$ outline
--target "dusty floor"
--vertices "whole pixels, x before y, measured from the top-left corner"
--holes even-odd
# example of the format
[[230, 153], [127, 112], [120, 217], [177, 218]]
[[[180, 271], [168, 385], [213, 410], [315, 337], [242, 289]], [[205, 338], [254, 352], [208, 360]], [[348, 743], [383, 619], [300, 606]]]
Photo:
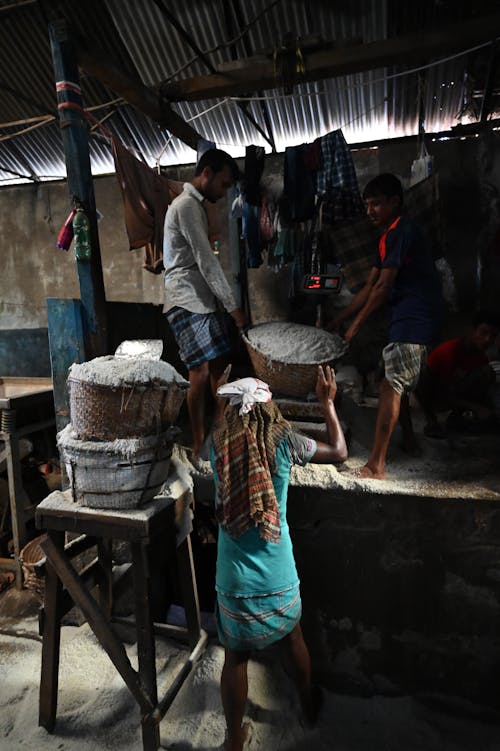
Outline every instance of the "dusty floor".
[[[38, 688], [41, 646], [33, 603], [26, 594], [2, 596], [0, 604], [0, 671], [2, 686], [0, 697], [0, 751], [23, 749], [30, 751], [98, 751], [106, 749], [142, 751], [138, 709], [119, 676], [87, 625], [62, 628], [58, 720], [53, 736], [38, 726]], [[254, 722], [254, 735], [250, 748], [265, 751], [467, 751], [499, 751], [500, 725], [470, 716], [472, 708], [465, 704], [456, 705], [454, 714], [445, 713], [409, 696], [390, 697], [379, 695], [366, 699], [326, 692], [324, 705], [317, 728], [309, 731], [303, 727], [293, 686], [283, 668], [275, 649], [250, 662], [248, 716]], [[212, 639], [160, 726], [161, 748], [179, 751], [216, 751], [225, 738], [219, 694], [219, 680], [223, 656], [222, 649]], [[174, 642], [157, 642], [157, 662], [163, 686], [168, 684], [185, 654]], [[134, 665], [136, 653], [134, 645], [126, 647]]]

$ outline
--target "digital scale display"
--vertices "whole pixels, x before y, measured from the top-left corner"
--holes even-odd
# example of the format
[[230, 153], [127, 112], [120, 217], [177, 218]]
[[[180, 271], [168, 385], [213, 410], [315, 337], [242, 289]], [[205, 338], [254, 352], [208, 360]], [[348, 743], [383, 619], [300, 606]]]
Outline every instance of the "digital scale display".
[[318, 293], [339, 292], [341, 287], [342, 277], [340, 274], [323, 274], [315, 275], [309, 274], [304, 277], [303, 284], [303, 288], [304, 292], [313, 293]]

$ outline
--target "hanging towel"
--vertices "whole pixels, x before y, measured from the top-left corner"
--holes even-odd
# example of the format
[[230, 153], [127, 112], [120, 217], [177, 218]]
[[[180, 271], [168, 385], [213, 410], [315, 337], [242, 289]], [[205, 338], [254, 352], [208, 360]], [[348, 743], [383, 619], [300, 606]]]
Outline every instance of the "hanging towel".
[[169, 180], [157, 173], [130, 153], [117, 139], [113, 139], [113, 153], [117, 175], [122, 193], [124, 204], [126, 228], [131, 250], [145, 247], [143, 268], [156, 274], [161, 273], [163, 269], [163, 229], [165, 214], [168, 206], [175, 195], [169, 184]]

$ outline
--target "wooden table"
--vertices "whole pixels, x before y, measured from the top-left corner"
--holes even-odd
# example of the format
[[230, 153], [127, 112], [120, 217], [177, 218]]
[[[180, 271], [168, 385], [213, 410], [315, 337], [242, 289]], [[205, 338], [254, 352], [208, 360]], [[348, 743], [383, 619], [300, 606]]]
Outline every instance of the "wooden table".
[[[41, 545], [46, 555], [45, 597], [41, 630], [43, 636], [39, 712], [39, 724], [53, 733], [56, 720], [61, 618], [74, 604], [78, 605], [96, 636], [125, 682], [140, 708], [144, 751], [155, 751], [159, 746], [159, 723], [206, 644], [207, 636], [200, 626], [200, 614], [190, 541], [192, 492], [181, 476], [170, 483], [168, 491], [138, 510], [108, 510], [87, 508], [73, 503], [69, 491], [52, 493], [38, 505], [36, 512], [37, 527], [47, 530], [47, 538]], [[138, 659], [138, 671], [133, 669], [122, 642], [111, 625], [112, 600], [113, 594], [111, 540], [127, 540], [130, 544], [132, 562]], [[175, 548], [187, 627], [172, 626], [153, 622], [150, 560], [153, 549], [160, 543]], [[155, 633], [187, 640], [192, 651], [162, 700], [158, 701], [155, 653]], [[76, 554], [93, 545], [97, 545], [97, 559], [81, 571], [77, 571], [71, 560]], [[80, 537], [65, 545], [65, 532], [79, 533]], [[98, 583], [98, 600], [91, 592]]]

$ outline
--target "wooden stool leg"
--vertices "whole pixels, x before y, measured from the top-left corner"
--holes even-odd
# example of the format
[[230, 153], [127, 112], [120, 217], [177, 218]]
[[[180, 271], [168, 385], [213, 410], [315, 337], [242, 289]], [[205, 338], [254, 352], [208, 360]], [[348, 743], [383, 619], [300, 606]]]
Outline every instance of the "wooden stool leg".
[[[155, 708], [158, 704], [157, 692], [156, 655], [151, 604], [152, 599], [149, 563], [149, 547], [142, 544], [131, 543], [131, 550], [133, 566], [135, 602], [135, 617], [136, 621], [138, 661], [140, 679]], [[160, 717], [158, 711], [142, 716], [142, 734], [144, 751], [156, 751], [160, 745], [159, 722]]]
[[[60, 640], [60, 630], [62, 603], [62, 584], [55, 570], [48, 559], [46, 567], [42, 653], [39, 704], [39, 725], [45, 727], [48, 732], [52, 732], [56, 722]], [[49, 532], [48, 534], [56, 546], [62, 550], [64, 546], [64, 532]]]
[[97, 547], [98, 551], [98, 558], [100, 566], [99, 581], [99, 603], [102, 611], [110, 620], [111, 616], [113, 603], [112, 578], [112, 544], [111, 540], [101, 538], [98, 541]]
[[192, 651], [196, 646], [200, 637], [201, 629], [201, 620], [199, 602], [194, 565], [191, 546], [190, 535], [178, 546], [177, 551], [178, 569], [183, 601], [184, 606], [189, 637], [189, 645]]

